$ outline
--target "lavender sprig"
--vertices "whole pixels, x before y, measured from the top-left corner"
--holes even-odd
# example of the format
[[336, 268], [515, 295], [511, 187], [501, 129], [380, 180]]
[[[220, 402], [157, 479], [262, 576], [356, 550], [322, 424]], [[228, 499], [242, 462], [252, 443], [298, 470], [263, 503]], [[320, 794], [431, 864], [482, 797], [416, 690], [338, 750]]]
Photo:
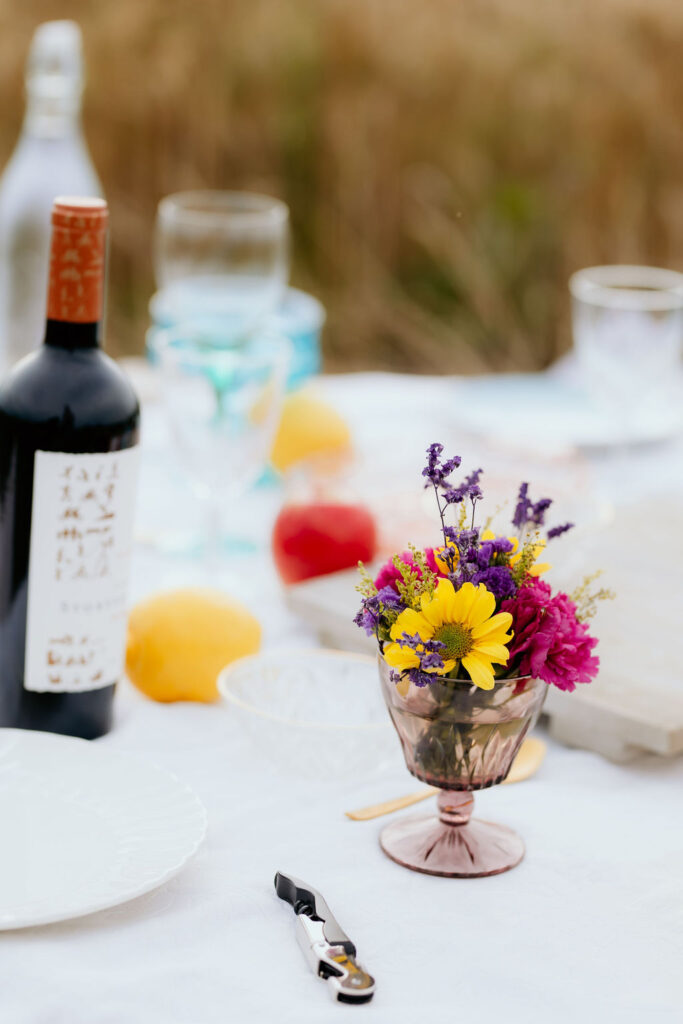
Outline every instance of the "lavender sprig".
[[393, 611], [400, 613], [406, 606], [391, 586], [386, 586], [377, 593], [365, 598], [362, 603], [359, 611], [353, 620], [355, 624], [364, 629], [368, 636], [375, 635], [379, 640], [378, 631], [385, 613]]
[[[402, 647], [407, 647], [415, 653], [419, 660], [419, 667], [408, 671], [416, 672], [421, 676], [429, 676], [430, 672], [442, 672], [444, 668], [444, 661], [442, 653], [445, 649], [445, 644], [437, 640], [423, 640], [418, 633], [412, 634], [405, 632], [395, 642]], [[417, 682], [416, 685], [425, 685], [425, 682]]]
[[460, 466], [461, 462], [461, 458], [457, 455], [441, 464], [440, 457], [443, 450], [443, 445], [439, 443], [432, 443], [427, 450], [428, 460], [427, 466], [422, 471], [422, 475], [428, 480], [425, 484], [425, 489], [431, 485], [435, 487], [441, 486], [447, 483], [447, 479], [454, 470]]
[[520, 487], [512, 523], [521, 533], [528, 525], [540, 526], [544, 525], [545, 516], [552, 502], [551, 498], [542, 498], [536, 502], [532, 502], [529, 496], [529, 482], [523, 482]]
[[478, 483], [483, 470], [479, 468], [468, 475], [465, 479], [462, 484], [457, 487], [448, 487], [444, 492], [443, 496], [447, 504], [458, 504], [468, 498], [475, 501], [481, 499], [483, 495]]
[[458, 455], [441, 463], [443, 445], [439, 443], [432, 443], [427, 450], [428, 463], [421, 473], [427, 480], [426, 487], [433, 486], [441, 523], [444, 546], [441, 556], [448, 566], [450, 576], [455, 572], [455, 563], [456, 549], [451, 545], [458, 545], [458, 538], [460, 531], [446, 524], [445, 515], [447, 508], [451, 505], [460, 504], [468, 498], [472, 505], [472, 519], [471, 524], [473, 529], [476, 504], [483, 496], [478, 482], [483, 469], [478, 469], [469, 474], [459, 486], [452, 486], [449, 480], [450, 474], [461, 465], [461, 459]]
[[556, 538], [573, 528], [575, 524], [568, 521], [567, 523], [554, 527], [548, 530], [547, 535], [548, 540]]

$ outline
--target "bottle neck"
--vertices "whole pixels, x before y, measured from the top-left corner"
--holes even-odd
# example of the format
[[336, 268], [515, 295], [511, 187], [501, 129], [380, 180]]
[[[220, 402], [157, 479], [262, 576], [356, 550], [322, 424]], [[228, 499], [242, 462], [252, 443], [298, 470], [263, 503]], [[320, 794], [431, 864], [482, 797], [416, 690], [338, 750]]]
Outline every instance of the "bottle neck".
[[27, 101], [22, 133], [32, 137], [54, 139], [76, 137], [81, 134], [81, 91], [80, 84], [68, 83], [68, 88], [54, 89], [36, 88], [29, 85], [27, 92]]
[[47, 318], [44, 340], [46, 346], [70, 350], [99, 348], [100, 347], [102, 320], [86, 323], [77, 323]]
[[52, 231], [48, 283], [45, 345], [71, 349], [96, 347], [99, 343], [104, 308], [107, 220], [102, 201], [94, 200], [94, 209], [88, 206], [88, 200], [56, 200], [52, 215]]

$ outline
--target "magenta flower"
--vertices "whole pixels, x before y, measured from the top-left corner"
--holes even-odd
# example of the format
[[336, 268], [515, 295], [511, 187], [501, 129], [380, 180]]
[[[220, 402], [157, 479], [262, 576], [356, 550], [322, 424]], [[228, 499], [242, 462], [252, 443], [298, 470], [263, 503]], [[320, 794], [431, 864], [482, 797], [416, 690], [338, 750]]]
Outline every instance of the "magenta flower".
[[530, 581], [521, 588], [515, 597], [502, 603], [501, 610], [512, 613], [514, 636], [509, 645], [510, 663], [517, 662], [520, 674], [533, 676], [567, 691], [573, 691], [578, 683], [590, 683], [596, 675], [599, 667], [599, 658], [590, 653], [597, 644], [597, 639], [589, 635], [587, 625], [578, 620], [575, 605], [565, 593], [558, 593], [553, 598], [550, 586], [539, 578]]

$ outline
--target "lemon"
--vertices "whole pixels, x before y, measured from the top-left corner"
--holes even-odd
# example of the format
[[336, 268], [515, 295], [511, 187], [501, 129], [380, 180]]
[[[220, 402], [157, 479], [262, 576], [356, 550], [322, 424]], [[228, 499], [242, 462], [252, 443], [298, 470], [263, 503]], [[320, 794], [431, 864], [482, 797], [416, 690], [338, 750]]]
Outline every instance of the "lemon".
[[280, 422], [271, 453], [271, 461], [274, 467], [282, 472], [295, 464], [313, 456], [342, 452], [350, 448], [350, 432], [346, 423], [339, 413], [326, 402], [306, 390], [290, 394], [285, 398]]
[[261, 635], [260, 625], [253, 615], [241, 605], [221, 592], [209, 589], [188, 588], [156, 595], [133, 607], [129, 618], [126, 669], [131, 682], [150, 698], [164, 702], [183, 700], [210, 702], [218, 698], [216, 679], [221, 669], [230, 662], [242, 656], [259, 651]]

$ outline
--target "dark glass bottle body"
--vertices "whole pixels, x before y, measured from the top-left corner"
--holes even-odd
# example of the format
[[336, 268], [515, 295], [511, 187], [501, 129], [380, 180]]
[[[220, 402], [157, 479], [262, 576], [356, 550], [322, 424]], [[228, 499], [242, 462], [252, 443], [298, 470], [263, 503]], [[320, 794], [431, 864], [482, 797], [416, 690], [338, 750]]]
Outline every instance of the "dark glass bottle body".
[[92, 739], [107, 732], [111, 725], [115, 680], [103, 688], [77, 692], [44, 693], [26, 690], [24, 686], [28, 584], [35, 455], [37, 450], [68, 453], [102, 453], [130, 448], [138, 443], [139, 405], [132, 387], [118, 366], [99, 348], [99, 324], [47, 320], [44, 346], [17, 364], [0, 388], [0, 726], [45, 730]]

